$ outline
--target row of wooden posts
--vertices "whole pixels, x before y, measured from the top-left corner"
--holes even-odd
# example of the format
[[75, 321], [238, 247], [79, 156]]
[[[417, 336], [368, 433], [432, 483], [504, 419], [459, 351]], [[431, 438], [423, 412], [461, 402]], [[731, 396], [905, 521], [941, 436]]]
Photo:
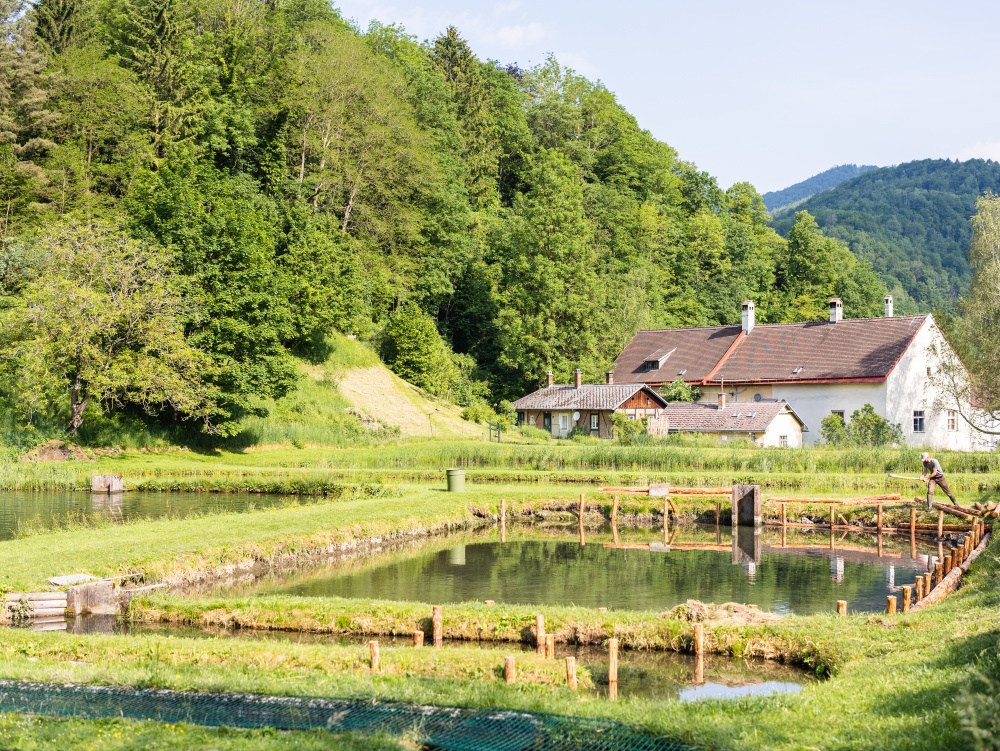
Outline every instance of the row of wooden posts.
[[[536, 654], [547, 659], [555, 659], [555, 636], [546, 632], [543, 614], [537, 614], [535, 625]], [[616, 700], [618, 696], [618, 662], [619, 640], [613, 637], [608, 640], [608, 688], [609, 699]], [[693, 625], [692, 642], [693, 651], [698, 659], [696, 666], [696, 682], [703, 682], [704, 626], [700, 622]], [[434, 647], [441, 647], [443, 642], [443, 606], [432, 606], [432, 634]], [[577, 690], [578, 684], [576, 657], [566, 656], [565, 663], [567, 686], [572, 690]], [[381, 660], [379, 640], [370, 640], [368, 644], [369, 648], [369, 665], [372, 672], [381, 672]], [[503, 672], [505, 684], [513, 684], [516, 680], [516, 661], [514, 656], [505, 656]], [[424, 643], [424, 632], [418, 629], [413, 632], [413, 647], [422, 647]], [[598, 608], [599, 612], [606, 612], [607, 608]], [[492, 605], [494, 601], [486, 601], [487, 605]]]
[[[940, 562], [934, 563], [934, 572], [927, 572], [916, 577], [915, 584], [902, 586], [902, 612], [909, 612], [916, 603], [922, 602], [929, 603], [942, 598], [949, 592], [937, 589], [953, 571], [961, 567], [981, 543], [985, 534], [985, 524], [980, 520], [975, 520], [962, 545], [952, 550], [950, 555], [945, 555]], [[891, 593], [887, 598], [887, 614], [897, 613], [898, 597]], [[837, 611], [838, 615], [846, 615], [848, 603], [844, 600], [837, 600]], [[935, 593], [932, 601], [932, 591]], [[949, 587], [949, 591], [955, 587]]]

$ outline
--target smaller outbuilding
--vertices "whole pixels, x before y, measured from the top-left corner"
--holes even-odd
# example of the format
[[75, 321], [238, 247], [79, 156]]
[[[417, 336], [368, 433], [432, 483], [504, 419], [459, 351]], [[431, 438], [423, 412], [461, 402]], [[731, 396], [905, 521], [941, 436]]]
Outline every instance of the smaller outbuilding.
[[809, 430], [787, 402], [779, 400], [765, 400], [727, 405], [724, 393], [720, 394], [717, 403], [695, 402], [674, 402], [667, 404], [661, 415], [668, 425], [668, 433], [689, 432], [714, 435], [721, 441], [740, 438], [748, 438], [761, 446], [799, 448], [803, 443], [803, 433]]
[[617, 412], [624, 413], [629, 419], [658, 418], [668, 405], [665, 399], [645, 384], [582, 384], [582, 372], [577, 368], [575, 375], [575, 383], [571, 385], [554, 384], [552, 374], [548, 374], [548, 385], [514, 402], [519, 425], [530, 425], [551, 433], [556, 438], [566, 438], [576, 428], [593, 437], [610, 438], [614, 435], [610, 416]]

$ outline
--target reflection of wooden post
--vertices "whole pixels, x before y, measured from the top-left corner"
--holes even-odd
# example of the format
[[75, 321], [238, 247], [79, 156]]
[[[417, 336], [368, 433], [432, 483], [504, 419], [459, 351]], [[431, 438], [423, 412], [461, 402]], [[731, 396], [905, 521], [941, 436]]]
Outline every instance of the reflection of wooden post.
[[887, 614], [895, 614], [897, 607], [897, 599], [895, 595], [887, 595]]
[[829, 544], [830, 550], [835, 550], [835, 531], [831, 525], [830, 534], [830, 540]]
[[544, 647], [545, 657], [548, 659], [554, 659], [554, 634], [546, 634]]
[[500, 516], [500, 531], [501, 543], [506, 543], [506, 526], [507, 506], [506, 499], [501, 499]]
[[669, 498], [665, 496], [663, 510], [663, 525], [664, 545], [669, 545]]
[[787, 528], [782, 526], [781, 533], [781, 546], [782, 548], [786, 547], [787, 543]]
[[433, 646], [440, 647], [443, 640], [443, 606], [433, 606], [432, 615]]
[[506, 656], [504, 662], [504, 679], [506, 684], [513, 684], [515, 680], [515, 658], [512, 656]]
[[536, 653], [539, 655], [544, 656], [545, 652], [545, 637], [544, 616], [541, 614], [536, 614], [536, 621], [535, 631], [536, 635]]
[[577, 690], [578, 685], [577, 680], [577, 670], [575, 656], [569, 656], [565, 658], [567, 681], [569, 689], [574, 691]]
[[415, 630], [413, 634], [413, 647], [422, 647], [424, 642], [424, 632], [421, 630]]
[[585, 546], [584, 516], [585, 506], [585, 496], [581, 492], [579, 504], [579, 533], [580, 547]]
[[883, 536], [880, 531], [877, 535], [877, 553], [878, 557], [883, 557]]
[[908, 585], [902, 587], [903, 595], [903, 612], [909, 612], [911, 606], [912, 596], [912, 587]]
[[938, 516], [937, 537], [939, 538], [943, 537], [944, 513], [942, 510], [939, 510]]
[[618, 678], [618, 649], [619, 643], [617, 638], [611, 638], [608, 643], [609, 649], [609, 668], [608, 673], [609, 679], [609, 697], [612, 701], [617, 700]]
[[705, 659], [703, 654], [697, 654], [695, 660], [695, 670], [694, 683], [697, 685], [701, 685], [705, 683], [704, 674], [704, 661]]
[[695, 654], [702, 654], [704, 650], [704, 626], [700, 623], [694, 624], [693, 639], [693, 646]]
[[848, 603], [844, 600], [837, 600], [837, 611], [838, 615], [843, 616], [847, 615], [847, 607]]
[[617, 548], [619, 544], [619, 539], [617, 527], [617, 518], [619, 502], [619, 497], [614, 495], [611, 516], [611, 524], [614, 544]]
[[370, 665], [372, 672], [380, 672], [380, 655], [379, 644], [377, 640], [369, 641], [370, 657]]

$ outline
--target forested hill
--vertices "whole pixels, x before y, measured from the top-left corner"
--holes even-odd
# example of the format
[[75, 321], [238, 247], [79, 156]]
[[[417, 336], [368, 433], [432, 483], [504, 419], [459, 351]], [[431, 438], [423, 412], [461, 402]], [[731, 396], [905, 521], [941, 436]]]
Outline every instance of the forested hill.
[[876, 169], [874, 165], [866, 165], [860, 166], [852, 164], [837, 166], [809, 178], [779, 191], [773, 191], [763, 194], [764, 203], [770, 213], [774, 214], [782, 210], [787, 211], [798, 206], [804, 200], [816, 194], [834, 187], [845, 181], [856, 177], [868, 171]]
[[491, 404], [538, 386], [549, 368], [564, 382], [578, 365], [596, 380], [637, 328], [738, 322], [742, 299], [755, 299], [760, 321], [822, 318], [831, 293], [844, 297], [847, 315], [879, 314], [883, 289], [870, 268], [804, 218], [787, 242], [769, 227], [762, 199], [749, 183], [726, 190], [639, 125], [609, 90], [550, 60], [530, 70], [479, 59], [454, 27], [423, 44], [394, 25], [355, 29], [322, 0], [185, 0], [32, 0], [0, 0], [0, 391], [8, 417], [33, 426], [61, 421], [74, 433], [96, 410], [225, 433], [237, 430], [240, 416], [263, 413], [269, 401], [297, 387], [293, 354], [322, 358], [326, 334], [335, 329], [374, 343], [393, 370], [417, 385], [463, 404]]
[[[1000, 163], [974, 159], [962, 162], [946, 160], [924, 160], [873, 170], [807, 200], [798, 207], [811, 213], [825, 233], [845, 241], [859, 257], [869, 260], [901, 302], [903, 310], [949, 308], [967, 287], [971, 277], [967, 254], [971, 237], [970, 217], [975, 213], [976, 198], [987, 192], [1000, 192]], [[784, 234], [792, 225], [793, 217], [784, 215], [774, 219], [773, 226]]]

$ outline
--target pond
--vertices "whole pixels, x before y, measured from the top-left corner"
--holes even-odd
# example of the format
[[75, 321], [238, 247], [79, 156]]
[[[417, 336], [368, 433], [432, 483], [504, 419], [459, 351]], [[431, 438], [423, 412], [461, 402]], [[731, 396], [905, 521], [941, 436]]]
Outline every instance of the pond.
[[[911, 547], [909, 539], [885, 538], [881, 542], [863, 535], [838, 535], [832, 542], [824, 535], [798, 533], [787, 537], [782, 548], [780, 529], [744, 530], [734, 537], [729, 527], [699, 526], [687, 527], [667, 551], [606, 546], [598, 539], [583, 546], [572, 540], [572, 530], [548, 539], [463, 538], [459, 544], [438, 543], [408, 554], [397, 553], [263, 581], [235, 590], [244, 593], [377, 599], [445, 603], [492, 600], [498, 603], [568, 605], [597, 608], [664, 611], [691, 599], [714, 603], [739, 602], [778, 614], [808, 614], [834, 611], [837, 600], [847, 600], [851, 611], [883, 611], [887, 597], [925, 572], [938, 547], [922, 544]], [[642, 537], [643, 531], [631, 530], [631, 538]], [[652, 529], [644, 539], [656, 540]]]
[[[708, 698], [729, 699], [747, 695], [796, 692], [815, 680], [801, 669], [775, 662], [757, 659], [751, 660], [714, 655], [696, 656], [671, 652], [623, 651], [619, 655], [618, 692], [620, 697], [630, 697], [687, 701]], [[358, 646], [360, 660], [367, 655], [368, 636], [342, 636], [297, 632], [211, 629], [172, 626], [167, 624], [136, 624], [116, 619], [112, 616], [90, 616], [48, 624], [49, 629], [81, 633], [151, 634], [204, 639], [226, 638], [303, 643], [320, 643]], [[557, 660], [574, 655], [579, 664], [589, 670], [599, 694], [607, 694], [607, 651], [601, 648], [559, 644], [554, 651]], [[533, 646], [522, 644], [456, 641], [443, 641], [442, 649], [474, 647], [496, 652], [499, 665], [504, 655], [535, 651]], [[378, 637], [382, 647], [406, 647], [412, 644], [411, 638]]]
[[[50, 528], [68, 520], [103, 518], [122, 520], [169, 517], [178, 518], [198, 514], [246, 510], [301, 502], [296, 497], [252, 494], [182, 493], [160, 492], [131, 492], [113, 495], [78, 492], [0, 492], [0, 540], [12, 539], [24, 526], [38, 529]], [[311, 497], [303, 497], [301, 503], [310, 503], [316, 500]]]

